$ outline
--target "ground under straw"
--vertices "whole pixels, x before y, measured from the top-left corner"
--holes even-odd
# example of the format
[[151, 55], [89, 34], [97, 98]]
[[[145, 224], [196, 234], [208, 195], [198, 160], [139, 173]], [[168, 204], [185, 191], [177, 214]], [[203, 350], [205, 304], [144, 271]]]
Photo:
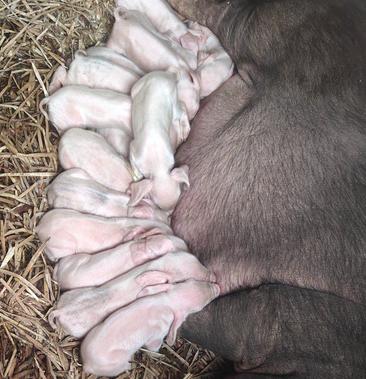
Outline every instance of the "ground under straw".
[[[58, 65], [67, 62], [76, 50], [90, 46], [104, 40], [112, 24], [112, 1], [90, 0], [0, 0], [0, 378], [26, 379], [37, 378], [93, 378], [82, 373], [77, 341], [56, 333], [49, 327], [46, 316], [58, 295], [57, 285], [52, 281], [52, 270], [43, 253], [44, 249], [34, 234], [35, 225], [47, 208], [45, 193], [46, 186], [58, 170], [57, 157], [57, 147], [58, 137], [38, 111], [38, 104], [47, 93], [48, 83]], [[140, 352], [135, 356], [135, 369], [119, 378], [208, 378], [218, 367], [218, 361], [212, 354], [180, 340], [173, 349], [165, 345], [159, 354]]]

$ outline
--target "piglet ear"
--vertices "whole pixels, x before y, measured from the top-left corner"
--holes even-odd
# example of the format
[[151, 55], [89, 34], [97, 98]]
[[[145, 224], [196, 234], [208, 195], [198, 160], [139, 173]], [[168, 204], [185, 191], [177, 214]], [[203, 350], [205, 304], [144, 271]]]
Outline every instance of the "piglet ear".
[[121, 19], [123, 15], [124, 15], [127, 10], [126, 8], [121, 6], [117, 6], [114, 10], [114, 16], [116, 20], [117, 20]]
[[145, 197], [151, 192], [152, 188], [153, 185], [151, 180], [149, 179], [145, 179], [138, 182], [131, 183], [129, 188], [131, 193], [131, 196], [129, 201], [128, 206], [135, 206], [139, 204], [142, 200]]
[[190, 184], [188, 174], [189, 169], [187, 165], [186, 165], [181, 166], [181, 167], [173, 169], [170, 174], [173, 179], [179, 183], [182, 184], [184, 189], [186, 189], [190, 187]]
[[197, 54], [199, 50], [199, 37], [198, 37], [190, 32], [189, 30], [188, 32], [181, 37], [180, 40], [181, 45], [186, 49], [187, 49]]
[[87, 52], [85, 50], [79, 49], [77, 52], [76, 50], [75, 57], [85, 57], [87, 56]]
[[214, 62], [215, 58], [214, 54], [211, 54], [205, 51], [200, 51], [198, 54], [198, 65], [201, 66], [205, 64], [208, 64]]
[[135, 282], [140, 286], [144, 288], [150, 286], [155, 286], [161, 284], [165, 284], [171, 282], [172, 280], [171, 276], [167, 273], [162, 271], [155, 270], [157, 271], [147, 271], [139, 275], [135, 278]]
[[150, 296], [157, 294], [164, 293], [162, 292], [167, 292], [172, 289], [173, 285], [169, 283], [164, 283], [166, 284], [160, 284], [149, 286], [148, 286], [143, 289], [137, 294], [136, 299], [143, 297]]

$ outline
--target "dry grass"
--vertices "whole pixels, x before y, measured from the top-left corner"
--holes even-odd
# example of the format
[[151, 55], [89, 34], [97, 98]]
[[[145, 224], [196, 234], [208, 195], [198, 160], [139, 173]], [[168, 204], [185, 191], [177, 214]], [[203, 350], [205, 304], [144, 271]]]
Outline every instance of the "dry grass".
[[[38, 111], [39, 101], [44, 97], [50, 79], [57, 66], [69, 59], [77, 49], [87, 47], [103, 40], [112, 22], [111, 12], [112, 1], [86, 0], [0, 0], [0, 378], [93, 378], [82, 373], [79, 357], [77, 341], [58, 335], [50, 329], [45, 316], [58, 295], [58, 287], [52, 280], [52, 268], [46, 260], [41, 246], [34, 233], [35, 224], [46, 209], [45, 188], [58, 169], [56, 152], [57, 148], [57, 136]], [[119, 378], [202, 378], [216, 369], [218, 364], [213, 355], [190, 344], [179, 341], [173, 350], [165, 345], [159, 354], [141, 352], [137, 354], [135, 368], [132, 372], [124, 374]]]

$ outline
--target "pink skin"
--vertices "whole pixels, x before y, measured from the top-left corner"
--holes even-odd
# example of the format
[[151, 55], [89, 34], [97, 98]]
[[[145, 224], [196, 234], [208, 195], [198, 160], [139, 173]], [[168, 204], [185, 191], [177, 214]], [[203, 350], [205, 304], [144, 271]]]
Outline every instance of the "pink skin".
[[[116, 127], [122, 129], [129, 134], [131, 130], [131, 100], [129, 96], [124, 94], [109, 90], [101, 89], [94, 89], [82, 86], [70, 86], [72, 85], [61, 88], [52, 95], [42, 100], [40, 104], [40, 110], [45, 117], [50, 120], [57, 129], [60, 134], [71, 128], [84, 128], [92, 126], [94, 129]], [[47, 105], [48, 112], [44, 109]]]
[[138, 298], [149, 294], [149, 291], [143, 291], [145, 287], [155, 286], [160, 284], [181, 282], [190, 279], [194, 279], [204, 281], [214, 281], [216, 277], [203, 266], [199, 262], [194, 256], [186, 252], [175, 252], [169, 253], [161, 257], [146, 263], [128, 272], [101, 286], [70, 290], [61, 295], [56, 307], [49, 315], [49, 320], [52, 326], [59, 325], [69, 335], [79, 338], [83, 337], [88, 331], [98, 324], [106, 317], [116, 310], [134, 301]]
[[118, 53], [112, 49], [105, 46], [95, 46], [87, 49], [86, 51], [88, 56], [99, 57], [121, 66], [130, 70], [136, 73], [137, 75], [142, 76], [146, 73], [140, 69], [136, 64], [129, 59], [123, 55]]
[[[173, 285], [169, 284], [158, 285], [145, 289], [139, 296], [154, 295], [142, 298], [115, 312], [104, 321], [89, 332], [81, 346], [81, 354], [84, 368], [86, 372], [99, 376], [115, 376], [129, 369], [132, 356], [138, 349], [144, 346], [151, 350], [156, 351], [160, 348], [165, 336], [168, 336], [167, 342], [173, 345], [178, 329], [189, 314], [198, 312], [202, 309], [219, 295], [219, 290], [216, 284], [191, 280], [182, 283]], [[158, 294], [159, 291], [167, 291]]]
[[136, 10], [145, 14], [159, 32], [170, 36], [178, 41], [188, 31], [187, 27], [181, 20], [170, 6], [165, 0], [154, 0], [153, 7], [151, 1], [152, 0], [117, 0], [116, 3], [117, 6], [131, 10]]
[[189, 186], [188, 170], [185, 166], [174, 169], [174, 153], [178, 145], [187, 138], [190, 128], [189, 122], [184, 111], [178, 101], [177, 95], [176, 74], [158, 71], [146, 75], [133, 87], [132, 94], [133, 103], [132, 108], [132, 114], [134, 138], [130, 146], [130, 161], [135, 177], [144, 179], [130, 186], [131, 194], [130, 206], [137, 205], [144, 197], [149, 196], [156, 205], [165, 210], [172, 210], [177, 202], [181, 193], [181, 186]]
[[124, 130], [116, 128], [107, 128], [105, 129], [95, 129], [96, 132], [104, 137], [108, 143], [112, 146], [117, 153], [127, 159], [129, 155], [129, 146], [131, 142], [132, 138], [129, 134], [127, 134]]
[[218, 39], [208, 28], [193, 22], [189, 22], [189, 32], [183, 36], [180, 40], [183, 46], [195, 53], [198, 53], [198, 67], [196, 71], [199, 78], [201, 91], [200, 92], [201, 98], [206, 97], [213, 92], [232, 76], [234, 68], [234, 65], [229, 55], [225, 52]]
[[182, 70], [171, 67], [167, 71], [175, 74], [177, 78], [177, 92], [178, 100], [183, 103], [188, 116], [189, 120], [192, 120], [198, 111], [200, 104], [200, 84], [198, 75], [195, 73]]
[[146, 202], [142, 202], [138, 207], [129, 207], [128, 204], [130, 197], [124, 193], [109, 189], [93, 180], [85, 171], [76, 168], [68, 170], [57, 176], [47, 189], [48, 203], [51, 208], [70, 209], [99, 216], [108, 217], [126, 217], [152, 219], [166, 223], [168, 223], [168, 215], [164, 212]]
[[62, 290], [79, 288], [91, 286], [99, 286], [123, 274], [136, 267], [170, 252], [179, 251], [188, 251], [186, 244], [178, 238], [173, 236], [159, 235], [155, 235], [141, 240], [131, 241], [94, 255], [86, 254], [80, 254], [62, 258], [55, 267], [53, 276]]
[[76, 52], [75, 57], [68, 71], [62, 66], [59, 67], [55, 73], [51, 82], [49, 91], [52, 95], [55, 91], [63, 86], [72, 85], [81, 85], [93, 88], [106, 89], [124, 93], [129, 93], [133, 85], [141, 76], [137, 74], [133, 71], [102, 58], [95, 56], [88, 56], [85, 51], [80, 50]]
[[118, 52], [125, 55], [139, 66], [144, 72], [150, 72], [160, 70], [165, 70], [171, 67], [181, 68], [188, 71], [197, 69], [197, 57], [194, 52], [182, 47], [179, 42], [172, 40], [158, 32], [147, 17], [143, 13], [136, 11], [130, 11], [124, 8], [117, 8], [114, 14], [116, 20], [109, 39], [106, 46]]
[[125, 193], [133, 179], [131, 167], [127, 160], [117, 154], [113, 148], [109, 145], [103, 137], [96, 133], [77, 128], [67, 131], [62, 137], [59, 144], [59, 158], [61, 165], [64, 169], [79, 168], [83, 169], [89, 176], [99, 183], [108, 188]]
[[105, 218], [97, 216], [80, 213], [76, 211], [64, 209], [57, 209], [47, 212], [41, 219], [36, 230], [39, 238], [43, 242], [47, 242], [46, 249], [46, 253], [49, 258], [54, 261], [66, 256], [81, 253], [95, 253], [112, 248], [124, 242], [130, 241], [138, 237], [142, 238], [146, 236], [157, 234], [164, 234], [171, 235], [173, 231], [165, 224], [157, 221], [132, 218]]

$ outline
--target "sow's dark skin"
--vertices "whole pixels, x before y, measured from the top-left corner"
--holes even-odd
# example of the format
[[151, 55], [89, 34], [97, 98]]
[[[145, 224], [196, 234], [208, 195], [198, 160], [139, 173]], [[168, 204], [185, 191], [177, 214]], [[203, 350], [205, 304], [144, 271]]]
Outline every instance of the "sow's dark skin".
[[235, 363], [238, 378], [282, 376], [297, 378], [366, 378], [366, 2], [361, 0], [289, 0], [257, 1], [171, 0], [171, 4], [183, 15], [208, 26], [216, 33], [236, 64], [238, 73], [207, 99], [193, 122], [191, 136], [178, 152], [178, 164], [187, 163], [190, 168], [191, 188], [183, 197], [173, 216], [173, 226], [178, 235], [187, 241], [193, 253], [217, 274], [223, 295], [200, 313], [190, 317], [180, 330], [183, 336], [212, 350]]

